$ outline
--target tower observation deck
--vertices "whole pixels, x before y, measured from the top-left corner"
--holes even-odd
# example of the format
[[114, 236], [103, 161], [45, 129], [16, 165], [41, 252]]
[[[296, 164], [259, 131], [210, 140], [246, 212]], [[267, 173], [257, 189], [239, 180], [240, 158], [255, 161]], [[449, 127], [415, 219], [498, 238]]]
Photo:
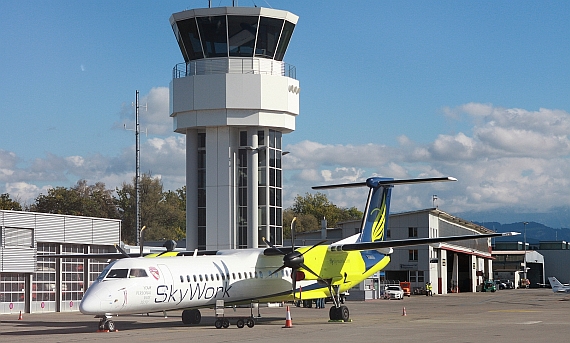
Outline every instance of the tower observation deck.
[[185, 62], [175, 65], [170, 89], [170, 111], [174, 124], [174, 131], [186, 135], [187, 249], [252, 248], [263, 244], [260, 237], [267, 237], [278, 244], [282, 244], [282, 134], [295, 130], [295, 119], [299, 112], [299, 85], [294, 67], [283, 62], [284, 57], [298, 17], [290, 12], [264, 8], [231, 7], [188, 10], [173, 14], [170, 21]]

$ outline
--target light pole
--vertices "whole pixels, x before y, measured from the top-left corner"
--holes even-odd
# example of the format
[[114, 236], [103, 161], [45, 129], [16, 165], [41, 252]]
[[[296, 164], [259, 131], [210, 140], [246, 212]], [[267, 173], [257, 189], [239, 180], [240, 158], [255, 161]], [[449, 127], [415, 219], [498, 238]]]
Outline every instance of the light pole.
[[527, 251], [526, 244], [526, 227], [528, 223], [529, 222], [523, 222], [524, 228], [524, 271], [523, 273], [525, 281], [526, 282], [527, 276], [527, 272], [526, 255]]

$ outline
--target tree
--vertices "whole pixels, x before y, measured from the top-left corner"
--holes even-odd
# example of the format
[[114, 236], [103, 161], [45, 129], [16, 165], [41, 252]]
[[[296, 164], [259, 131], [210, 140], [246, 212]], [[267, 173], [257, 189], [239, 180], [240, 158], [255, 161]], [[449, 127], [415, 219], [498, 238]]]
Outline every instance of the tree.
[[2, 193], [4, 194], [0, 194], [0, 209], [5, 210], [7, 210], [22, 211], [22, 207], [18, 200], [12, 200], [9, 194], [7, 193]]
[[[174, 191], [163, 191], [163, 187], [162, 183], [158, 177], [154, 178], [149, 174], [143, 174], [139, 185], [140, 189], [140, 202], [141, 226], [146, 226], [144, 233], [144, 241], [170, 239], [179, 240], [185, 237], [185, 214], [186, 192], [185, 187]], [[133, 184], [122, 183], [122, 188], [116, 190], [117, 195], [116, 202], [122, 221], [122, 240], [131, 244], [136, 242], [136, 197], [134, 184], [135, 180], [133, 177]]]
[[338, 222], [347, 220], [362, 219], [363, 213], [354, 207], [348, 208], [341, 208], [330, 202], [325, 194], [318, 192], [316, 194], [306, 193], [304, 197], [299, 195], [295, 196], [295, 201], [291, 208], [284, 211], [283, 218], [284, 237], [290, 237], [289, 227], [293, 217], [297, 216], [296, 228], [296, 232], [314, 231], [319, 229], [321, 225], [320, 223], [322, 219], [327, 219], [327, 227], [336, 227]]
[[29, 207], [31, 211], [46, 213], [107, 218], [118, 218], [118, 213], [115, 206], [111, 190], [107, 190], [104, 183], [99, 182], [94, 185], [88, 185], [85, 180], [79, 180], [75, 186], [71, 188], [60, 187], [50, 188], [47, 195], [41, 194], [35, 199], [35, 203]]

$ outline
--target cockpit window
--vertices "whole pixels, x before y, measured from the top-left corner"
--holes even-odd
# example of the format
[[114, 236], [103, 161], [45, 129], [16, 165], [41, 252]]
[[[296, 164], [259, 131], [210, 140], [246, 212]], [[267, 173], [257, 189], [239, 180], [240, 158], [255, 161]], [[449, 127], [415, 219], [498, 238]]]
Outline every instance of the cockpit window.
[[130, 278], [143, 277], [147, 277], [147, 273], [146, 273], [145, 269], [140, 269], [134, 268], [130, 270], [129, 276]]
[[106, 279], [115, 278], [127, 278], [128, 273], [128, 269], [113, 269], [107, 274]]
[[109, 271], [112, 267], [117, 261], [113, 261], [103, 269], [103, 270], [97, 278], [98, 282], [99, 281], [103, 280]]

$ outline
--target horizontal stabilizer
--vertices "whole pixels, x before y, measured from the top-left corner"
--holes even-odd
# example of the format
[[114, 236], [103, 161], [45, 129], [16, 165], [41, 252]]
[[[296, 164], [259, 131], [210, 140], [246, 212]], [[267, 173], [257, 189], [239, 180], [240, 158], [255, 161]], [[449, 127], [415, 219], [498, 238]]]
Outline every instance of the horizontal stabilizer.
[[[398, 180], [388, 179], [377, 181], [376, 186], [384, 186], [406, 184], [422, 183], [435, 182], [440, 182], [457, 181], [457, 179], [453, 177], [435, 177], [433, 178], [428, 178], [406, 179], [402, 179]], [[312, 189], [327, 189], [342, 188], [359, 187], [366, 186], [368, 182], [357, 182], [355, 183], [350, 183], [330, 185], [316, 186], [312, 187]]]
[[426, 238], [419, 238], [395, 240], [367, 242], [347, 244], [331, 245], [330, 248], [331, 251], [350, 251], [373, 250], [398, 247], [420, 245], [466, 240], [485, 238], [507, 236], [512, 236], [520, 234], [516, 232], [508, 232], [506, 233], [499, 233], [475, 235], [448, 236], [444, 237]]

